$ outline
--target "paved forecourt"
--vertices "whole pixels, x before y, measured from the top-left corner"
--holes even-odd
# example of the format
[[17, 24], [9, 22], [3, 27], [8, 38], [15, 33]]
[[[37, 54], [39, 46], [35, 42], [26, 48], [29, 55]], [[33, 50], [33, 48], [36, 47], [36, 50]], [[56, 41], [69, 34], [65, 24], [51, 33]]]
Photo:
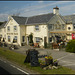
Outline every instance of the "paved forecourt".
[[[62, 51], [48, 49], [34, 48], [39, 51], [39, 55], [52, 55], [53, 59], [57, 59], [60, 65], [74, 69], [75, 69], [75, 54], [73, 53], [66, 52], [61, 50]], [[16, 52], [18, 52], [22, 54], [26, 54], [26, 51], [31, 48], [32, 50], [32, 47], [28, 46], [24, 46], [22, 47], [21, 47], [17, 50], [13, 50]], [[45, 59], [40, 59], [43, 60]]]

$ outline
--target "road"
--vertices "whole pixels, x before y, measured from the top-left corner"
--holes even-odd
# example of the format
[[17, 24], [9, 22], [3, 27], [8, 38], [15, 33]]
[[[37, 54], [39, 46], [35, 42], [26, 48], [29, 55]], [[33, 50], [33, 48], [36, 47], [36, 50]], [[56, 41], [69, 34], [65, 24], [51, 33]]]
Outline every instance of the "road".
[[0, 68], [0, 75], [3, 74], [11, 75], [11, 74], [1, 67]]
[[11, 64], [4, 60], [0, 59], [0, 74], [4, 74], [2, 73], [7, 74], [21, 74], [28, 75], [30, 74], [21, 69]]

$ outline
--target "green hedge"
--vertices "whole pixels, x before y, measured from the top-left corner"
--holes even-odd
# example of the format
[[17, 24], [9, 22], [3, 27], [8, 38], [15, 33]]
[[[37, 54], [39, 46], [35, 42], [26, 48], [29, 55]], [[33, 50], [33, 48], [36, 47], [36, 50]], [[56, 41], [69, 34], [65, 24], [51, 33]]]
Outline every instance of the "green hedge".
[[72, 41], [69, 41], [66, 47], [66, 51], [69, 52], [75, 53], [75, 40], [70, 40]]

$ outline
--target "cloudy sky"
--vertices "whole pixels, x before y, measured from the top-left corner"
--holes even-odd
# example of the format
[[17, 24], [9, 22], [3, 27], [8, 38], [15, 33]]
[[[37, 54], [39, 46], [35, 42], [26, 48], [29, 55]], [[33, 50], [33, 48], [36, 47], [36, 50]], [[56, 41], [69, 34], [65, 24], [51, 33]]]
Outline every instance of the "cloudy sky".
[[53, 8], [57, 6], [59, 7], [59, 11], [61, 15], [68, 15], [75, 14], [75, 1], [0, 1], [0, 21], [3, 21], [7, 20], [8, 15], [17, 15], [21, 16], [26, 17], [37, 15], [51, 13], [53, 12]]

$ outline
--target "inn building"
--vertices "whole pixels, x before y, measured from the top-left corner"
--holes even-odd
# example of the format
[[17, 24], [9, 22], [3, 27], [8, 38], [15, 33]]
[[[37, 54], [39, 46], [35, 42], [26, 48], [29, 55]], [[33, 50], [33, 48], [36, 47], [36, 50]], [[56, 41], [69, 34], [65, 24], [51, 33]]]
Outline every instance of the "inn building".
[[39, 43], [39, 45], [43, 47], [45, 42], [49, 43], [53, 43], [53, 42], [57, 43], [62, 39], [64, 41], [68, 41], [74, 39], [75, 39], [74, 36], [75, 38], [75, 15], [71, 15], [65, 16], [60, 15], [59, 10], [60, 9], [56, 6], [57, 7], [53, 8], [53, 13], [44, 14], [35, 16], [27, 17], [14, 16], [10, 16], [8, 17], [8, 21], [1, 25], [0, 28], [0, 38], [1, 42], [4, 37], [5, 41], [6, 42], [9, 44], [14, 44], [22, 46], [22, 44], [27, 44], [28, 46], [29, 42], [29, 36], [32, 32], [33, 36], [33, 42], [35, 43]]

